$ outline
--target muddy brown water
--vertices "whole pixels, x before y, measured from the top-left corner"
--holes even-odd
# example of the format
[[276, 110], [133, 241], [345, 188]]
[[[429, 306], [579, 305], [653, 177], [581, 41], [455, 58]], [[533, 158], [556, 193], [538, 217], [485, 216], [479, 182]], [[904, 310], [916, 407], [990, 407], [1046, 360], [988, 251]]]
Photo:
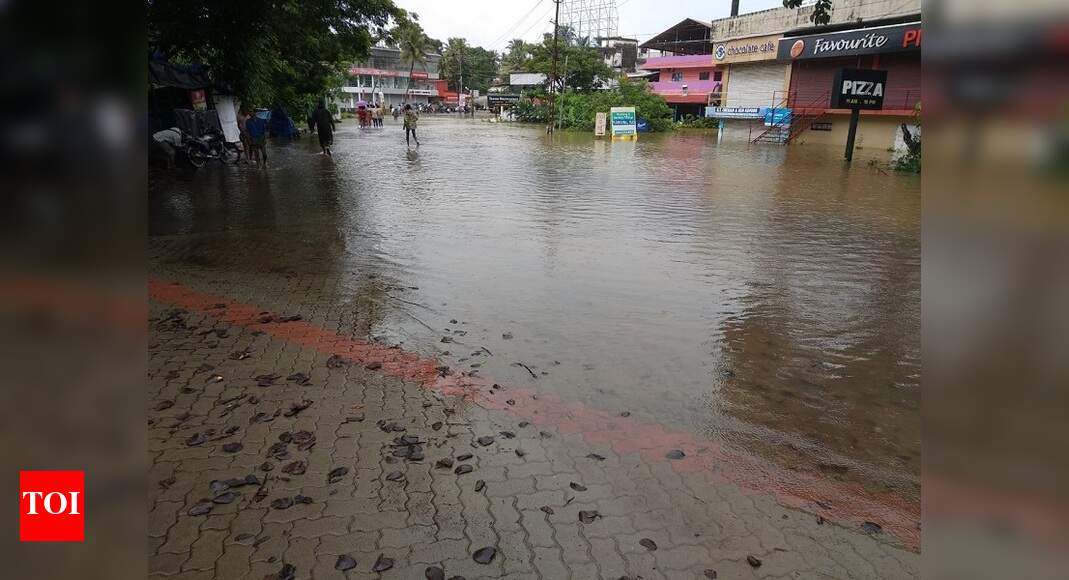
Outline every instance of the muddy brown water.
[[329, 301], [346, 313], [333, 324], [339, 332], [389, 341], [499, 381], [527, 385], [608, 412], [624, 412], [755, 454], [783, 467], [854, 481], [919, 502], [920, 422], [920, 179], [870, 167], [862, 150], [851, 168], [842, 163], [840, 147], [719, 145], [709, 133], [644, 134], [637, 142], [606, 142], [571, 133], [548, 138], [540, 128], [447, 118], [424, 118], [420, 127], [422, 147], [406, 149], [400, 125], [361, 131], [347, 123], [337, 133], [334, 158], [320, 156], [315, 138], [269, 145], [271, 168], [208, 166], [199, 171], [151, 172], [149, 188], [150, 269], [161, 276], [174, 269], [237, 289], [259, 287], [292, 292], [291, 308]]

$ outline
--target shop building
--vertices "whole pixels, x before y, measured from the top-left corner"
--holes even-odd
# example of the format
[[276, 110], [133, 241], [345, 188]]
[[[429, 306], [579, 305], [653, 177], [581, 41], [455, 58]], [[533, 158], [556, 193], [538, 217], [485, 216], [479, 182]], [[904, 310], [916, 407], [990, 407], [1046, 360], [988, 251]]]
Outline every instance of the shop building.
[[406, 102], [415, 103], [428, 103], [437, 98], [438, 94], [435, 82], [439, 77], [438, 67], [441, 56], [435, 53], [427, 53], [427, 63], [421, 65], [417, 64], [411, 75], [410, 85], [409, 66], [401, 60], [399, 48], [381, 47], [372, 47], [369, 59], [350, 68], [349, 77], [338, 102], [340, 108], [344, 110], [353, 110], [358, 101], [377, 102], [389, 107], [401, 105]]
[[850, 114], [849, 110], [832, 108], [833, 83], [836, 73], [843, 69], [870, 69], [887, 71], [887, 83], [884, 89], [882, 110], [862, 111], [856, 143], [857, 147], [881, 150], [892, 149], [901, 144], [901, 125], [913, 126], [917, 109], [921, 101], [921, 51], [923, 28], [919, 13], [890, 19], [869, 21], [860, 25], [849, 24], [787, 31], [778, 43], [777, 56], [779, 62], [789, 65], [786, 98], [782, 106], [790, 110], [789, 120], [778, 127], [774, 124], [765, 131], [776, 142], [820, 143], [839, 145], [845, 143]]
[[[720, 138], [731, 140], [756, 140], [779, 143], [787, 142], [790, 134], [786, 126], [791, 119], [789, 107], [805, 97], [800, 93], [791, 91], [792, 63], [779, 58], [780, 40], [792, 31], [831, 31], [877, 25], [891, 18], [919, 14], [920, 0], [837, 0], [832, 6], [830, 24], [816, 29], [810, 26], [811, 5], [798, 9], [776, 8], [714, 20], [709, 23], [712, 60], [722, 73], [721, 106], [706, 108], [706, 116], [720, 119]], [[824, 129], [826, 125], [818, 125], [818, 129]]]

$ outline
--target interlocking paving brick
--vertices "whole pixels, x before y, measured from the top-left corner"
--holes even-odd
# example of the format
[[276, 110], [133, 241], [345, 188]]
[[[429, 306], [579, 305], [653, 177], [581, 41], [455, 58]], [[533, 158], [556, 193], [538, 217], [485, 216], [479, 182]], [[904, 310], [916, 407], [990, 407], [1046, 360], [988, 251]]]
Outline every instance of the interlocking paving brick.
[[[755, 493], [686, 462], [665, 462], [659, 444], [681, 445], [677, 434], [655, 427], [614, 437], [611, 430], [633, 428], [589, 411], [579, 419], [559, 409], [560, 401], [519, 388], [506, 391], [518, 404], [470, 396], [462, 384], [441, 380], [433, 361], [383, 345], [346, 338], [353, 318], [327, 289], [292, 278], [276, 287], [278, 280], [226, 274], [210, 284], [233, 297], [228, 300], [156, 283], [149, 316], [158, 321], [184, 306], [187, 331], [151, 326], [149, 409], [163, 399], [174, 401], [173, 408], [149, 412], [150, 425], [149, 572], [154, 577], [262, 578], [289, 562], [298, 567], [298, 578], [341, 578], [333, 566], [339, 554], [351, 554], [360, 564], [349, 578], [372, 578], [370, 567], [380, 552], [396, 561], [392, 577], [420, 576], [427, 564], [444, 565], [447, 574], [473, 578], [698, 578], [704, 569], [717, 569], [721, 577], [918, 577], [918, 554], [901, 548], [891, 537], [868, 537], [842, 525], [817, 525], [814, 513], [791, 509], [769, 494]], [[211, 497], [210, 481], [256, 474], [266, 496], [256, 501], [260, 485], [242, 486], [236, 502], [215, 505], [208, 516], [186, 515], [196, 501]], [[398, 434], [417, 435], [425, 441], [423, 462], [387, 461]], [[287, 444], [287, 459], [268, 458], [268, 450], [283, 433], [305, 429], [316, 437], [310, 450]], [[462, 475], [434, 467], [435, 460], [472, 452], [473, 473]], [[194, 447], [184, 443], [193, 434], [214, 428], [215, 435], [236, 426], [235, 434]], [[260, 324], [260, 312], [302, 313], [302, 322]], [[473, 562], [471, 553], [485, 545], [497, 546], [498, 554], [489, 566]], [[489, 447], [471, 445], [478, 436], [513, 430], [516, 439], [500, 437]], [[301, 495], [313, 502], [274, 510], [271, 500]], [[308, 462], [304, 474], [282, 474], [282, 466], [297, 459]], [[314, 402], [295, 417], [281, 415], [304, 397]], [[589, 524], [578, 523], [578, 510], [599, 510], [601, 517]], [[380, 419], [399, 423], [406, 431], [385, 434], [377, 424]], [[210, 327], [228, 332], [225, 339], [197, 335]], [[350, 470], [331, 484], [326, 475], [339, 465]], [[237, 453], [222, 453], [221, 444], [234, 441], [244, 445]], [[298, 371], [310, 377], [308, 386], [285, 379]], [[654, 538], [659, 550], [651, 552], [637, 542], [644, 537]], [[756, 572], [744, 560], [751, 553], [765, 562]], [[330, 369], [326, 360], [336, 353], [349, 363]], [[279, 375], [270, 386], [258, 387], [256, 376]], [[361, 361], [382, 361], [380, 371], [365, 370]], [[399, 483], [384, 480], [395, 469], [405, 474]], [[230, 354], [248, 350], [249, 357], [235, 361]], [[449, 424], [440, 430], [430, 428], [436, 420]], [[518, 428], [520, 420], [533, 420], [531, 427]], [[169, 487], [154, 484], [174, 476]], [[204, 363], [215, 367], [193, 374]], [[571, 481], [587, 488], [574, 491]]]

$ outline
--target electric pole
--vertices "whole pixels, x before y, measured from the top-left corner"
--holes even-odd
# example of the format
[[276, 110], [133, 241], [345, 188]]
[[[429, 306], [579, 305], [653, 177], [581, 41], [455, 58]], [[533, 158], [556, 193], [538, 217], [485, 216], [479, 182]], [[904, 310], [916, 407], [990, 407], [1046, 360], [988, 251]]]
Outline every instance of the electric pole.
[[552, 133], [555, 119], [556, 91], [557, 73], [559, 24], [560, 6], [561, 0], [554, 0], [555, 8], [553, 43], [552, 70], [551, 69], [549, 120], [547, 128], [547, 133]]

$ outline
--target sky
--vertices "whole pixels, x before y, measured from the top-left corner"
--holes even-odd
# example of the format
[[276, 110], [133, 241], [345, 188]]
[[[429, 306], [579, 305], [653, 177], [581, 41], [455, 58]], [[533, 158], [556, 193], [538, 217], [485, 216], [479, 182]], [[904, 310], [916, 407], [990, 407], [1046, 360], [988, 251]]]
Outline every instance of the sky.
[[[553, 0], [394, 0], [395, 4], [419, 15], [419, 20], [427, 34], [444, 42], [450, 37], [464, 37], [470, 44], [494, 50], [503, 50], [511, 38], [521, 38], [528, 41], [540, 40], [542, 32], [552, 31]], [[729, 15], [731, 0], [617, 0], [620, 36], [636, 38], [643, 42], [687, 17], [706, 21]], [[741, 0], [740, 12], [744, 13], [782, 6], [782, 0]]]

